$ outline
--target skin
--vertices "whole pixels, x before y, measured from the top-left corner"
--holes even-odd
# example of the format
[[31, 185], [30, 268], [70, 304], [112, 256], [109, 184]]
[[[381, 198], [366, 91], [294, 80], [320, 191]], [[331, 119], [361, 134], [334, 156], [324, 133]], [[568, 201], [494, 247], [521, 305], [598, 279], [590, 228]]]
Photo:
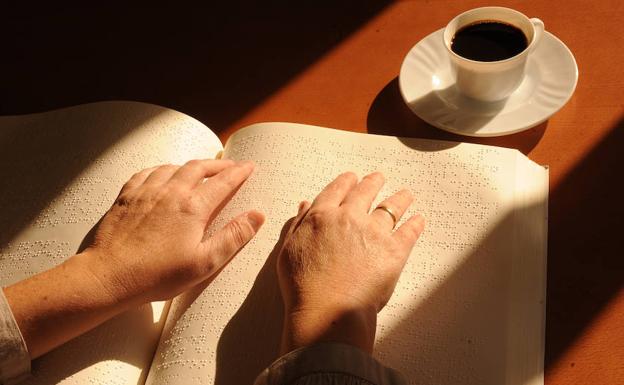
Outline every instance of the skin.
[[[369, 211], [373, 202], [384, 183], [384, 176], [379, 173], [369, 174], [358, 183], [355, 173], [346, 173], [339, 176], [324, 189], [312, 203], [302, 202], [297, 216], [291, 226], [278, 259], [278, 274], [285, 310], [281, 349], [283, 353], [305, 346], [321, 342], [339, 342], [352, 345], [371, 353], [375, 336], [377, 314], [389, 300], [409, 254], [424, 228], [424, 219], [418, 215], [410, 218], [393, 233], [394, 221], [388, 213], [382, 210]], [[414, 199], [408, 190], [402, 190], [381, 202], [394, 212], [398, 220]]]
[[205, 229], [254, 169], [253, 163], [227, 160], [194, 160], [182, 166], [167, 165], [144, 170], [134, 175], [123, 187], [116, 201], [102, 220], [95, 234], [94, 241], [84, 252], [71, 257], [59, 266], [8, 287], [4, 291], [32, 358], [37, 357], [128, 309], [155, 300], [168, 299], [215, 275], [256, 233], [264, 221], [264, 215], [256, 211], [245, 212], [233, 219], [211, 237], [204, 237]]
[[[253, 171], [254, 163], [225, 160], [194, 160], [182, 166], [167, 165], [144, 170], [134, 175], [123, 187], [117, 199], [98, 227], [92, 244], [81, 253], [73, 256], [57, 267], [5, 288], [4, 292], [33, 359], [47, 352], [122, 312], [150, 301], [168, 299], [216, 275], [227, 263], [257, 232], [264, 221], [264, 214], [252, 210], [237, 216], [211, 237], [204, 236], [206, 228]], [[285, 319], [282, 337], [282, 352], [325, 341], [346, 343], [371, 352], [374, 339], [377, 314], [389, 300], [408, 255], [425, 224], [420, 216], [411, 217], [393, 233], [394, 222], [389, 214], [381, 210], [368, 211], [384, 182], [383, 175], [376, 173], [366, 176], [359, 183], [354, 173], [341, 175], [328, 185], [312, 203], [302, 202], [289, 230], [278, 260], [278, 276], [285, 309]], [[413, 199], [408, 191], [402, 190], [382, 202], [400, 218]]]

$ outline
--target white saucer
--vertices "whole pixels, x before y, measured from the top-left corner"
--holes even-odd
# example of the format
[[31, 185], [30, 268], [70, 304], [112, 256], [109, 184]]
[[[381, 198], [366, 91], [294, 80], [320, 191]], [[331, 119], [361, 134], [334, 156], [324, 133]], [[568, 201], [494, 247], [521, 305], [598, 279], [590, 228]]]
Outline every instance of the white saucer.
[[443, 130], [462, 135], [481, 137], [506, 135], [516, 133], [533, 127], [543, 122], [560, 109], [571, 97], [576, 87], [578, 76], [578, 69], [574, 57], [566, 45], [549, 32], [545, 32], [535, 51], [529, 57], [525, 79], [509, 98], [503, 101], [490, 103], [477, 101], [461, 95], [455, 87], [446, 50], [443, 44], [443, 28], [422, 39], [410, 50], [402, 64], [399, 77], [399, 86], [403, 99], [415, 114], [428, 123]]

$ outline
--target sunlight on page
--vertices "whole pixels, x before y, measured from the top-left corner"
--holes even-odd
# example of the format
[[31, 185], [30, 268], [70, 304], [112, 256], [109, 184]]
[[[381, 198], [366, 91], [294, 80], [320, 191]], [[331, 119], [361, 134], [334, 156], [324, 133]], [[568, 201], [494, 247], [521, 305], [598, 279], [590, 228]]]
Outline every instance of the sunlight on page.
[[[7, 187], [0, 199], [0, 208], [3, 214], [0, 220], [0, 284], [5, 286], [57, 265], [85, 245], [85, 237], [114, 201], [120, 189], [130, 176], [144, 168], [167, 163], [182, 163], [194, 158], [212, 158], [223, 148], [216, 135], [196, 120], [177, 112], [153, 105], [131, 102], [102, 102], [38, 114], [0, 118], [0, 170]], [[151, 361], [166, 315], [165, 303], [157, 303], [127, 312], [40, 358], [33, 363], [33, 377], [24, 384], [136, 384], [142, 382]]]
[[[175, 299], [146, 384], [216, 384], [251, 383], [256, 375], [277, 357], [281, 326], [281, 307], [272, 251], [285, 221], [296, 213], [298, 203], [303, 199], [312, 200], [321, 189], [339, 173], [350, 170], [361, 176], [374, 171], [383, 171], [388, 182], [380, 194], [380, 200], [404, 186], [410, 188], [417, 198], [405, 217], [421, 212], [427, 220], [426, 230], [413, 251], [391, 301], [380, 314], [375, 355], [385, 363], [404, 373], [411, 383], [454, 384], [459, 382], [469, 384], [496, 383], [523, 384], [542, 370], [543, 340], [543, 298], [530, 297], [531, 304], [525, 304], [523, 293], [528, 277], [536, 287], [543, 287], [545, 254], [545, 201], [526, 211], [520, 208], [530, 206], [521, 183], [527, 174], [534, 174], [536, 186], [545, 198], [548, 173], [513, 150], [486, 146], [358, 134], [288, 123], [263, 123], [238, 130], [225, 145], [224, 155], [234, 159], [254, 159], [256, 170], [208, 231], [213, 232], [236, 214], [251, 208], [260, 208], [267, 213], [267, 221], [259, 233], [203, 292]], [[515, 247], [528, 252], [538, 248], [534, 263], [518, 263], [530, 257], [516, 258]], [[524, 216], [536, 230], [527, 247], [522, 246], [531, 233], [522, 222]], [[537, 326], [523, 329], [526, 320]]]
[[[490, 226], [484, 229], [477, 243], [457, 255], [458, 260], [453, 269], [434, 285], [429, 295], [401, 317], [387, 321], [390, 325], [378, 339], [379, 358], [415, 369], [414, 378], [427, 379], [433, 383], [456, 383], [461, 379], [461, 383], [484, 383], [484, 373], [491, 379], [485, 383], [518, 384], [543, 384], [546, 261], [547, 191], [547, 171], [517, 153], [514, 194], [506, 209], [491, 219]], [[401, 347], [400, 340], [411, 335], [417, 338]], [[391, 302], [401, 303], [409, 299], [398, 297]]]

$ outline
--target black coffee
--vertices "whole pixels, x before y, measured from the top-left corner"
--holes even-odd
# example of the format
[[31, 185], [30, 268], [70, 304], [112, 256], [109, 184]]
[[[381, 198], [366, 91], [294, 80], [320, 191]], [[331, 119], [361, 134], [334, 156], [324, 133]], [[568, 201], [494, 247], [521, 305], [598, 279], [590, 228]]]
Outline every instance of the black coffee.
[[473, 60], [488, 62], [502, 60], [510, 58], [518, 54], [528, 47], [527, 39], [523, 32], [514, 26], [498, 21], [480, 21], [463, 27], [457, 31], [451, 42], [451, 50], [462, 57]]

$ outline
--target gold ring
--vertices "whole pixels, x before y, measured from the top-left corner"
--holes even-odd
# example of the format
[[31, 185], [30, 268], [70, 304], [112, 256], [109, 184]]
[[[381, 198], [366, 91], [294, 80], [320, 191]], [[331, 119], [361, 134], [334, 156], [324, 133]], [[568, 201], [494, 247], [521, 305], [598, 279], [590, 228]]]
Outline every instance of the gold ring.
[[375, 210], [379, 209], [389, 214], [393, 221], [393, 230], [397, 223], [397, 218], [396, 216], [390, 208], [384, 205], [378, 205], [375, 209]]

